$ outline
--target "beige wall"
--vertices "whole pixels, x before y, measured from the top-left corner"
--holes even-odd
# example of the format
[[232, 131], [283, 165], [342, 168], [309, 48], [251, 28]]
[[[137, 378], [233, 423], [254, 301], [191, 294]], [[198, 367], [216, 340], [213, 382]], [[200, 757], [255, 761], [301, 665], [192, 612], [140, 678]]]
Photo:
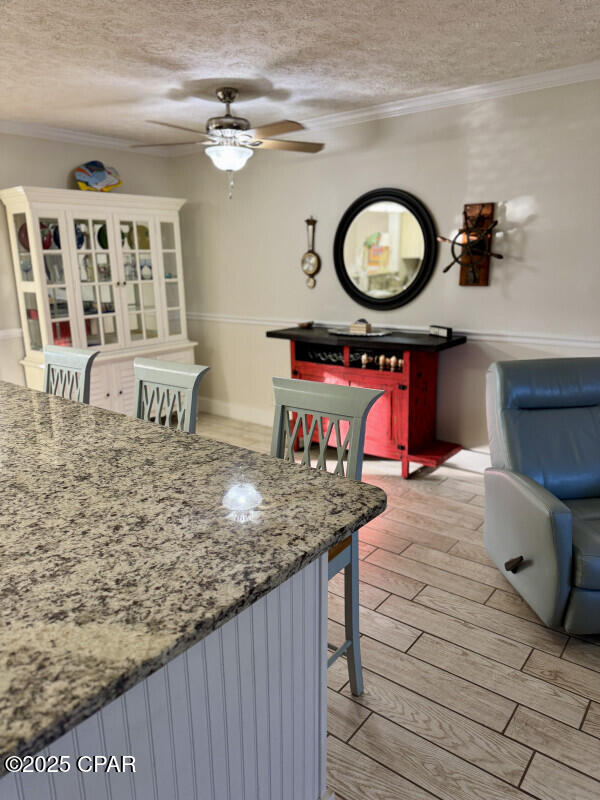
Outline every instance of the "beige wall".
[[[188, 319], [189, 337], [198, 342], [197, 362], [211, 365], [211, 370], [203, 380], [201, 388], [200, 408], [205, 411], [270, 426], [273, 418], [271, 379], [274, 375], [289, 376], [289, 342], [264, 338], [267, 330], [282, 326], [282, 321], [273, 320], [270, 324], [230, 322], [214, 319]], [[583, 343], [553, 344], [549, 342], [519, 342], [481, 338], [477, 337], [463, 346], [443, 353], [440, 358], [438, 401], [438, 436], [476, 450], [488, 450], [485, 414], [485, 374], [490, 363], [500, 360], [587, 356], [600, 355], [600, 345], [592, 348]]]
[[[599, 200], [600, 82], [591, 82], [313, 133], [310, 138], [325, 140], [327, 149], [317, 157], [275, 152], [257, 153], [237, 176], [233, 201], [227, 201], [226, 175], [214, 169], [204, 154], [168, 159], [12, 136], [0, 136], [0, 187], [24, 183], [68, 188], [73, 167], [95, 157], [120, 169], [127, 192], [188, 197], [181, 213], [190, 337], [198, 340], [197, 360], [213, 367], [201, 387], [203, 408], [268, 425], [272, 414], [270, 377], [289, 371], [288, 343], [264, 338], [265, 330], [298, 319], [348, 321], [365, 315], [374, 322], [411, 327], [438, 323], [477, 333], [468, 345], [441, 355], [438, 434], [475, 448], [486, 446], [483, 388], [486, 366], [495, 359], [597, 354], [600, 336], [597, 305], [600, 292], [597, 237]], [[495, 244], [507, 257], [493, 264], [490, 288], [459, 288], [456, 268], [444, 276], [449, 250], [442, 245], [437, 268], [425, 291], [411, 303], [395, 311], [375, 313], [356, 304], [341, 290], [332, 263], [332, 244], [337, 224], [346, 207], [361, 193], [385, 185], [413, 191], [430, 209], [440, 232], [446, 234], [457, 227], [463, 202], [496, 201], [503, 234]], [[4, 219], [0, 216], [0, 379], [21, 380], [17, 359], [21, 340], [3, 338], [1, 331], [19, 327]], [[306, 248], [304, 220], [312, 213], [317, 219], [316, 248], [324, 261], [315, 290], [306, 289], [298, 261]]]
[[[237, 176], [233, 201], [227, 201], [226, 176], [213, 168], [202, 154], [177, 159], [173, 165], [176, 192], [189, 199], [182, 214], [188, 311], [218, 317], [190, 319], [190, 335], [199, 340], [198, 359], [214, 366], [202, 388], [205, 408], [254, 420], [268, 421], [271, 413], [269, 377], [288, 372], [286, 345], [263, 337], [270, 320], [349, 320], [366, 315], [373, 322], [420, 327], [434, 322], [481, 333], [528, 334], [538, 338], [534, 342], [478, 338], [465, 347], [442, 355], [438, 434], [478, 448], [486, 443], [483, 388], [486, 367], [494, 359], [597, 352], [599, 347], [587, 348], [577, 339], [600, 340], [598, 243], [600, 106], [600, 82], [590, 82], [314, 133], [310, 137], [326, 141], [326, 150], [316, 157], [284, 153], [257, 153]], [[332, 244], [337, 224], [346, 207], [361, 193], [380, 186], [399, 187], [414, 193], [429, 207], [441, 234], [456, 230], [464, 202], [496, 201], [503, 234], [495, 244], [507, 257], [493, 264], [490, 288], [459, 287], [457, 269], [442, 275], [449, 249], [442, 245], [437, 268], [425, 291], [410, 304], [392, 312], [374, 312], [357, 305], [340, 289], [332, 263]], [[306, 289], [298, 261], [306, 248], [304, 219], [312, 213], [317, 219], [316, 248], [324, 261], [315, 290]], [[267, 321], [263, 324], [244, 325], [222, 319], [227, 316]], [[551, 346], [548, 335], [563, 341]]]
[[[0, 187], [4, 188], [16, 185], [27, 185], [60, 188], [76, 188], [72, 176], [74, 168], [85, 161], [97, 159], [118, 169], [124, 184], [118, 191], [135, 194], [173, 195], [171, 176], [172, 166], [166, 158], [151, 157], [125, 151], [111, 150], [62, 142], [53, 142], [27, 137], [0, 134]], [[23, 371], [18, 362], [23, 355], [22, 337], [13, 333], [21, 327], [17, 304], [13, 271], [4, 209], [0, 203], [0, 379], [23, 383]]]

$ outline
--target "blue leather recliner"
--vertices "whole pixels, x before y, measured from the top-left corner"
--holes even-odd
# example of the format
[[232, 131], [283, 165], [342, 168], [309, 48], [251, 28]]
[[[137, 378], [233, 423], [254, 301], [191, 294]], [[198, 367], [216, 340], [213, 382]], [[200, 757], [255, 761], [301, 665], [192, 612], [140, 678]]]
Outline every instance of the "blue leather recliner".
[[600, 634], [600, 358], [575, 358], [513, 361], [492, 363], [487, 376], [487, 415], [492, 465], [485, 473], [485, 518], [484, 543], [491, 557], [522, 597], [549, 627], [562, 626], [567, 632], [575, 634]]

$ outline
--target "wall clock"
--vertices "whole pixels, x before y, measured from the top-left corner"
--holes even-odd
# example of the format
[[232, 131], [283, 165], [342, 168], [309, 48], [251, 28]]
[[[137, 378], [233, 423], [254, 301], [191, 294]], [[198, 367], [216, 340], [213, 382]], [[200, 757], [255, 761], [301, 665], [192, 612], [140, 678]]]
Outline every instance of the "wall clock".
[[319, 271], [321, 264], [321, 259], [314, 249], [314, 232], [317, 221], [312, 216], [305, 221], [307, 228], [308, 250], [302, 257], [301, 264], [303, 272], [307, 275], [306, 284], [309, 288], [314, 288], [316, 284], [314, 276]]

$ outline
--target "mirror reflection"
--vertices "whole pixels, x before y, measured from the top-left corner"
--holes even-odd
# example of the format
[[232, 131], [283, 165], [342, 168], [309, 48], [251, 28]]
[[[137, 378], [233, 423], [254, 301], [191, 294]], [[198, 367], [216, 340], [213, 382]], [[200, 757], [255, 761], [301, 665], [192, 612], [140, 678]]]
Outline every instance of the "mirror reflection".
[[425, 239], [419, 222], [410, 210], [398, 202], [382, 201], [372, 203], [357, 214], [348, 228], [343, 246], [344, 265], [350, 279], [359, 291], [375, 299], [384, 299], [393, 297], [404, 291], [415, 279], [423, 262], [425, 246]]

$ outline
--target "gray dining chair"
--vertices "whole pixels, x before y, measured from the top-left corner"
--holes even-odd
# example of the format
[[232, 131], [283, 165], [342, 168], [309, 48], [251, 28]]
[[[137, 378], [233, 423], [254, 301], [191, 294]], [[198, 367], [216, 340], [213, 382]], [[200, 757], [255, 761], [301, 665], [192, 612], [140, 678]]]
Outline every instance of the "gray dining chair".
[[91, 373], [92, 364], [99, 352], [62, 346], [47, 345], [43, 348], [44, 362], [44, 381], [43, 386], [44, 392], [83, 403], [89, 404]]
[[[384, 391], [294, 379], [273, 378], [275, 410], [271, 450], [271, 455], [294, 463], [299, 456], [301, 466], [313, 467], [312, 460], [315, 454], [314, 468], [327, 471], [327, 459], [328, 447], [335, 448], [335, 464], [331, 472], [357, 480], [361, 480], [366, 420], [370, 409]], [[363, 694], [363, 684], [360, 648], [359, 613], [359, 579], [358, 532], [355, 531], [329, 550], [328, 580], [344, 569], [345, 642], [339, 647], [329, 646], [334, 651], [328, 660], [328, 668], [343, 654], [347, 655], [349, 677], [352, 694], [357, 696]], [[314, 454], [310, 451], [314, 440], [318, 452]]]
[[135, 380], [135, 399], [134, 416], [142, 420], [149, 421], [190, 433], [195, 433], [196, 427], [198, 389], [201, 380], [211, 367], [156, 360], [137, 358], [133, 361]]

